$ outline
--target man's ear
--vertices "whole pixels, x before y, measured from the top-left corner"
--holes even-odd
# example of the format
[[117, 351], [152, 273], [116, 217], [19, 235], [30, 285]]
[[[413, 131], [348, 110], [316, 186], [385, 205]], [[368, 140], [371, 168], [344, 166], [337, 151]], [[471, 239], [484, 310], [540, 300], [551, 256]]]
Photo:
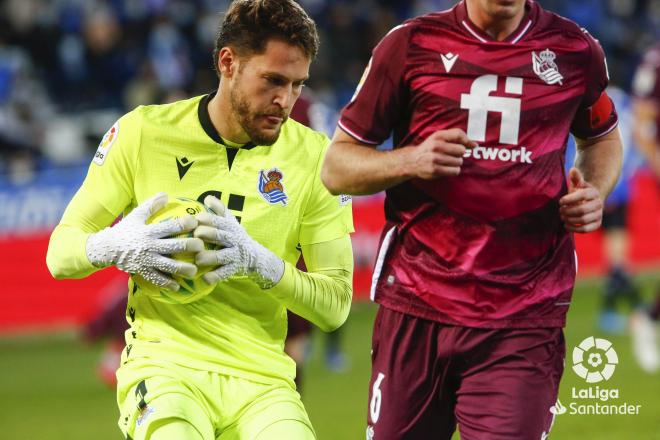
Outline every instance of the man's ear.
[[217, 68], [223, 77], [231, 78], [237, 70], [239, 61], [236, 52], [230, 47], [222, 47], [218, 55], [218, 64]]

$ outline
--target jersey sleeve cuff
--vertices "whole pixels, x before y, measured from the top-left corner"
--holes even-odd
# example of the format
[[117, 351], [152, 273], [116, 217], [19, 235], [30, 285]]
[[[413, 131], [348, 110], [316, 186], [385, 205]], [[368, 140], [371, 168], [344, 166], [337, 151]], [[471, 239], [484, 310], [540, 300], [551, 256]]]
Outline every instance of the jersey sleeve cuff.
[[378, 141], [370, 139], [368, 136], [361, 135], [357, 130], [350, 128], [345, 118], [341, 118], [338, 122], [339, 127], [348, 134], [352, 137], [361, 142], [372, 145], [379, 145], [384, 141]]

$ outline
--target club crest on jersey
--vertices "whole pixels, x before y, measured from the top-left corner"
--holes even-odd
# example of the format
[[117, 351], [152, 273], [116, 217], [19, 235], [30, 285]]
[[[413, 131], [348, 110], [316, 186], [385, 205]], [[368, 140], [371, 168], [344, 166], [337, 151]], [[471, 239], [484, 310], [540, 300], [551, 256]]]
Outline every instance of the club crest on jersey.
[[99, 165], [103, 165], [106, 158], [110, 149], [116, 140], [118, 135], [119, 127], [119, 122], [117, 121], [104, 135], [100, 143], [94, 156], [93, 162]]
[[278, 168], [273, 168], [267, 171], [261, 170], [259, 176], [258, 191], [268, 203], [273, 204], [281, 203], [283, 206], [287, 206], [288, 196], [285, 194], [283, 185], [281, 181], [283, 178], [283, 174]]
[[562, 86], [563, 77], [554, 61], [557, 55], [552, 51], [547, 49], [537, 54], [532, 51], [533, 72], [546, 83], [552, 85], [558, 83]]

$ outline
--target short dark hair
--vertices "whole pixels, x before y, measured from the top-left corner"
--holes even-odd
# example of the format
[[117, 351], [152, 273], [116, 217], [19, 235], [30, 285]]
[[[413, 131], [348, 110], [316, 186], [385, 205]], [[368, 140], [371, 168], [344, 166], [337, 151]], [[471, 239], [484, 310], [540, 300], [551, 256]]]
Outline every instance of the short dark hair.
[[315, 24], [302, 7], [292, 0], [234, 0], [230, 5], [219, 27], [213, 55], [214, 66], [219, 75], [218, 65], [219, 53], [223, 47], [231, 47], [241, 56], [249, 56], [263, 53], [269, 40], [274, 39], [279, 39], [287, 43], [299, 46], [310, 59], [314, 59], [318, 51], [319, 39]]

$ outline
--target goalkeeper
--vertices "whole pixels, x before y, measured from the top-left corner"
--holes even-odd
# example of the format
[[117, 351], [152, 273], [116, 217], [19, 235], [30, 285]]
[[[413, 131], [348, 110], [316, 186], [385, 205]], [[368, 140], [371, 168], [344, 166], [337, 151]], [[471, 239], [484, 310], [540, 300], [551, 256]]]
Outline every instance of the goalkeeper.
[[[213, 59], [220, 79], [218, 89], [211, 94], [165, 105], [139, 107], [118, 120], [103, 138], [83, 184], [70, 203], [51, 238], [46, 262], [55, 278], [81, 278], [110, 265], [136, 275], [172, 293], [179, 289], [178, 276], [195, 277], [200, 269], [212, 269], [203, 275], [204, 281], [216, 286], [210, 294], [184, 303], [167, 302], [140, 283], [129, 281], [126, 344], [118, 374], [119, 427], [127, 439], [247, 440], [312, 439], [316, 436], [294, 385], [295, 363], [283, 351], [287, 308], [328, 331], [342, 325], [349, 311], [352, 293], [351, 199], [329, 195], [318, 175], [328, 143], [327, 137], [287, 118], [302, 88], [319, 45], [315, 24], [293, 0], [237, 0], [231, 3], [220, 26]], [[183, 197], [205, 202], [212, 212], [151, 224], [147, 220], [167, 203], [168, 198]], [[195, 252], [196, 264], [175, 260], [169, 255], [182, 252]], [[302, 253], [310, 273], [301, 272], [293, 266]], [[204, 242], [220, 245], [206, 250]], [[121, 213], [124, 219], [110, 226]]]

